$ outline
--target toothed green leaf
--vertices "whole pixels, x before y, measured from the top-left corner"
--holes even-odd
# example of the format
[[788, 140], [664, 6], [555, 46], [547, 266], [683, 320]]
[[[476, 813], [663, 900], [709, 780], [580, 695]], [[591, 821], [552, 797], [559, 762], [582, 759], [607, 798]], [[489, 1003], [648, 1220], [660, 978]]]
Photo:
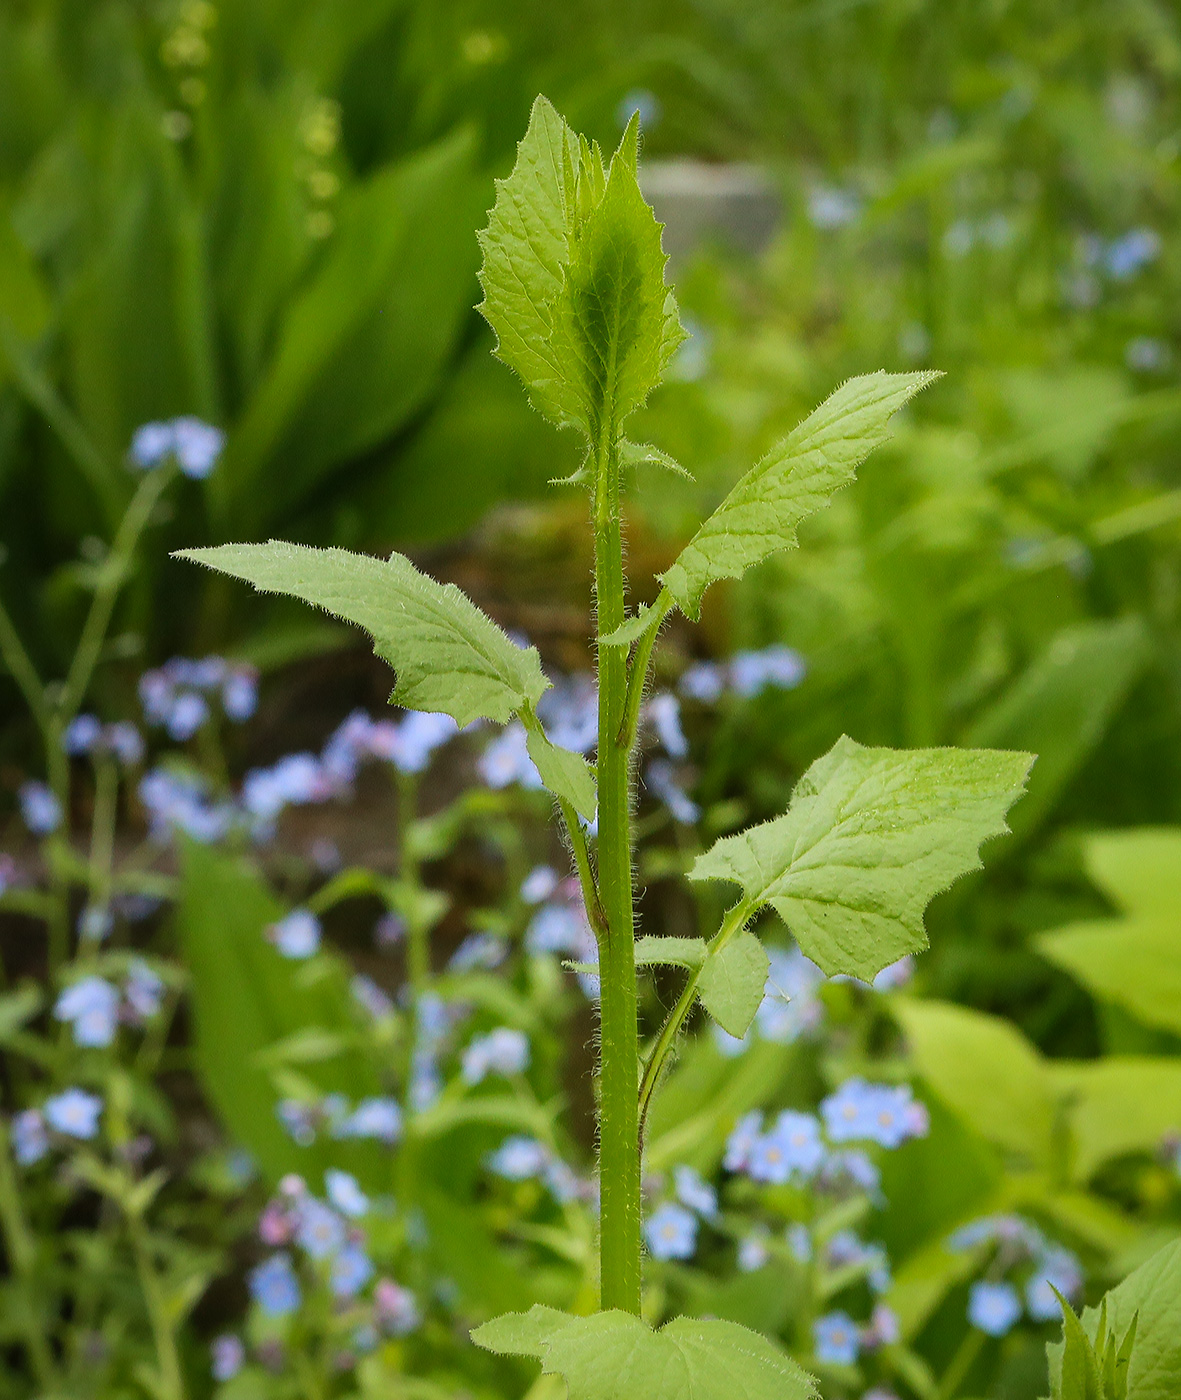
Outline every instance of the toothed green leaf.
[[929, 901], [961, 875], [980, 865], [978, 850], [983, 841], [1006, 831], [1005, 814], [1021, 792], [1032, 761], [1030, 755], [990, 750], [931, 749], [907, 751], [863, 747], [845, 736], [799, 780], [786, 815], [720, 841], [696, 861], [689, 878], [696, 880], [727, 880], [739, 884], [751, 906], [770, 905], [781, 915], [803, 949], [827, 974], [847, 973], [867, 980], [903, 955], [927, 946], [922, 916]]
[[769, 967], [769, 959], [757, 937], [748, 930], [742, 930], [707, 958], [702, 968], [698, 989], [700, 1000], [713, 1019], [732, 1036], [741, 1039], [746, 1033], [763, 999]]
[[888, 419], [939, 374], [932, 372], [893, 374], [881, 371], [848, 380], [738, 482], [661, 579], [685, 614], [696, 619], [705, 588], [719, 579], [740, 577], [745, 570], [774, 553], [795, 545], [798, 523], [824, 506], [835, 492], [852, 481], [857, 465], [889, 436]]
[[538, 97], [512, 173], [499, 183], [488, 227], [481, 235], [483, 303], [479, 307], [498, 337], [497, 354], [522, 377], [537, 408], [559, 424], [574, 424], [593, 439], [604, 423], [617, 426], [658, 383], [682, 335], [674, 299], [663, 283], [665, 259], [660, 242], [660, 226], [640, 193], [636, 172], [637, 125], [632, 121], [607, 172], [597, 148], [576, 137], [548, 101]]
[[534, 1357], [541, 1361], [543, 1373], [565, 1378], [569, 1400], [621, 1400], [625, 1397], [649, 1397], [653, 1400], [808, 1400], [816, 1394], [814, 1380], [762, 1335], [728, 1321], [676, 1318], [657, 1332], [635, 1317], [617, 1310], [576, 1318], [536, 1304], [528, 1313], [507, 1314], [472, 1331], [472, 1340], [489, 1351]]
[[547, 790], [571, 804], [579, 815], [590, 821], [594, 818], [597, 805], [597, 792], [594, 774], [582, 755], [555, 745], [541, 732], [531, 729], [527, 736], [528, 752]]
[[292, 595], [364, 628], [373, 637], [375, 650], [397, 673], [392, 699], [407, 708], [448, 713], [462, 726], [481, 716], [504, 723], [517, 711], [535, 703], [548, 687], [536, 650], [518, 648], [505, 633], [453, 584], [444, 585], [418, 571], [407, 559], [396, 553], [386, 560], [335, 549], [322, 550], [276, 541], [265, 544], [230, 544], [215, 548], [180, 551], [178, 556], [252, 583], [258, 590]]

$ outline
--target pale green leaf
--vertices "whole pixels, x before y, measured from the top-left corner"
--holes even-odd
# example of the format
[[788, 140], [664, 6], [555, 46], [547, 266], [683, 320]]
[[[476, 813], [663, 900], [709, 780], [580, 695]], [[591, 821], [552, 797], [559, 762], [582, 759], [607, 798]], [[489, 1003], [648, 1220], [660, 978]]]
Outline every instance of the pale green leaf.
[[1116, 1003], [1144, 1023], [1181, 1034], [1181, 900], [1171, 918], [1112, 920], [1076, 924], [1036, 939], [1038, 951], [1081, 983], [1097, 1000]]
[[665, 256], [660, 243], [661, 228], [639, 189], [635, 164], [636, 120], [632, 121], [611, 164], [602, 198], [578, 226], [571, 241], [563, 288], [555, 309], [555, 343], [565, 375], [576, 388], [582, 405], [582, 424], [593, 439], [608, 425], [613, 429], [641, 404], [659, 382], [682, 336], [673, 295], [664, 285]]
[[579, 155], [577, 139], [546, 97], [536, 98], [526, 134], [519, 145], [515, 166], [508, 179], [497, 181], [497, 195], [487, 228], [478, 236], [484, 259], [480, 277], [485, 297], [479, 308], [497, 336], [496, 355], [520, 375], [538, 409], [559, 423], [581, 422], [583, 405], [566, 380], [565, 370], [553, 343], [553, 313], [562, 289], [574, 212]]
[[706, 961], [706, 945], [704, 939], [667, 936], [645, 936], [638, 939], [635, 946], [635, 966], [676, 966], [689, 970], [698, 968]]
[[1154, 1153], [1166, 1136], [1181, 1128], [1181, 1058], [1109, 1057], [1095, 1061], [1048, 1061], [1047, 1069], [1058, 1097], [1068, 1105], [1073, 1151], [1073, 1175], [1081, 1182], [1087, 1182], [1104, 1163], [1130, 1153]]
[[702, 526], [661, 580], [686, 615], [697, 618], [704, 589], [719, 579], [740, 577], [748, 568], [776, 552], [794, 545], [799, 522], [823, 507], [835, 492], [852, 481], [857, 465], [888, 437], [889, 418], [938, 375], [933, 372], [894, 374], [881, 371], [847, 381], [745, 475]]
[[1164, 827], [1114, 831], [1095, 834], [1087, 839], [1085, 845], [1085, 864], [1089, 877], [1114, 903], [1127, 911], [1146, 918], [1160, 917], [1181, 922], [1181, 827]]
[[592, 770], [582, 755], [555, 745], [538, 729], [530, 729], [527, 735], [528, 752], [547, 790], [571, 804], [579, 815], [590, 821], [594, 818], [597, 805], [597, 795], [595, 778]]
[[480, 309], [497, 335], [497, 355], [519, 373], [538, 409], [560, 424], [575, 424], [591, 438], [608, 422], [615, 428], [655, 387], [682, 336], [673, 295], [664, 287], [660, 227], [641, 195], [636, 174], [636, 124], [631, 123], [606, 173], [598, 149], [577, 138], [546, 99], [538, 97], [511, 176], [497, 183], [497, 198], [480, 241], [484, 257], [481, 280], [485, 296]]
[[654, 608], [641, 604], [636, 614], [626, 620], [611, 632], [601, 639], [603, 644], [613, 646], [629, 645], [647, 632], [649, 628], [660, 623], [665, 615], [665, 610]]
[[949, 1003], [896, 998], [892, 1009], [905, 1033], [916, 1070], [945, 1105], [985, 1139], [1038, 1165], [1050, 1159], [1056, 1102], [1055, 1091], [1044, 1060], [1015, 1027], [1003, 1019]]
[[542, 1362], [543, 1373], [565, 1378], [570, 1400], [621, 1400], [637, 1396], [649, 1400], [806, 1400], [816, 1394], [814, 1380], [762, 1335], [728, 1321], [677, 1318], [655, 1333], [638, 1318], [615, 1310], [577, 1318], [535, 1305], [527, 1314], [509, 1314], [472, 1331], [472, 1339], [487, 1350], [535, 1357]]
[[177, 555], [249, 582], [260, 590], [293, 595], [364, 628], [374, 638], [374, 649], [398, 673], [392, 699], [407, 708], [448, 713], [462, 726], [481, 716], [506, 723], [516, 711], [536, 703], [548, 686], [536, 650], [519, 648], [453, 584], [443, 585], [418, 571], [405, 557], [395, 553], [386, 561], [337, 549], [322, 550], [276, 541], [265, 544], [231, 544], [214, 548], [182, 551]]
[[[1174, 1241], [1158, 1251], [1104, 1297], [1107, 1331], [1121, 1351], [1131, 1328], [1136, 1325], [1126, 1372], [1128, 1400], [1176, 1400], [1181, 1393], [1181, 1241]], [[1052, 1393], [1063, 1400], [1076, 1400], [1065, 1386], [1062, 1345], [1049, 1346]], [[1091, 1342], [1099, 1338], [1100, 1310], [1089, 1306], [1082, 1315], [1082, 1327]]]
[[713, 1019], [732, 1036], [741, 1039], [746, 1033], [763, 998], [769, 969], [769, 959], [757, 937], [748, 930], [742, 930], [707, 958], [702, 968], [698, 986], [700, 1000]]
[[780, 914], [804, 951], [828, 974], [849, 974], [867, 980], [905, 954], [927, 946], [922, 916], [929, 901], [961, 875], [980, 866], [978, 851], [983, 841], [1008, 831], [1004, 816], [1021, 791], [1032, 760], [1027, 754], [946, 748], [905, 751], [864, 747], [843, 736], [826, 756], [816, 761], [798, 782], [786, 815], [719, 841], [694, 863], [691, 880], [726, 880], [739, 884], [752, 909], [768, 904]]

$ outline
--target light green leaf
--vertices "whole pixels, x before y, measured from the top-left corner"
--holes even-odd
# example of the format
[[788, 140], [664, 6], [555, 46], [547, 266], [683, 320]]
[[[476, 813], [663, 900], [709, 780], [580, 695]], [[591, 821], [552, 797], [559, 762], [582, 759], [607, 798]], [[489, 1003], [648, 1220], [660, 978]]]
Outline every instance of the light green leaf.
[[[1121, 1353], [1130, 1329], [1135, 1324], [1134, 1340], [1126, 1370], [1128, 1400], [1175, 1400], [1181, 1392], [1181, 1241], [1174, 1241], [1162, 1248], [1104, 1297], [1107, 1335], [1114, 1338]], [[1063, 1400], [1076, 1400], [1066, 1388], [1062, 1345], [1048, 1346], [1053, 1394]], [[1087, 1307], [1082, 1318], [1082, 1327], [1090, 1341], [1099, 1338], [1100, 1310]]]
[[721, 840], [697, 860], [689, 876], [694, 880], [728, 880], [739, 884], [752, 909], [768, 904], [780, 914], [804, 951], [828, 974], [847, 973], [868, 980], [899, 957], [927, 946], [922, 914], [930, 900], [963, 874], [980, 866], [978, 851], [983, 841], [1006, 832], [1005, 813], [1021, 792], [1032, 760], [1027, 754], [946, 748], [905, 751], [864, 747], [844, 736], [826, 756], [816, 761], [798, 782], [786, 815]]
[[527, 749], [544, 785], [550, 792], [571, 804], [579, 815], [590, 821], [594, 818], [597, 806], [597, 792], [594, 774], [584, 757], [580, 754], [553, 744], [540, 729], [529, 729], [527, 736]]
[[546, 99], [538, 97], [511, 176], [497, 183], [497, 199], [480, 242], [484, 257], [481, 279], [485, 297], [480, 309], [498, 337], [496, 354], [519, 373], [539, 410], [560, 424], [574, 424], [592, 438], [606, 421], [615, 426], [655, 387], [682, 336], [672, 294], [664, 287], [660, 227], [640, 193], [636, 172], [636, 123], [631, 123], [607, 172], [598, 149], [577, 138]]
[[706, 961], [706, 944], [702, 938], [684, 938], [668, 936], [644, 936], [637, 940], [635, 947], [635, 966], [676, 966], [689, 970], [699, 967]]
[[1080, 1321], [1069, 1305], [1063, 1305], [1063, 1350], [1061, 1371], [1053, 1387], [1053, 1400], [1110, 1400], [1104, 1394], [1095, 1350]]
[[740, 577], [748, 568], [776, 552], [794, 546], [799, 522], [823, 507], [835, 492], [852, 481], [857, 465], [888, 437], [888, 419], [939, 374], [932, 372], [893, 374], [880, 371], [848, 380], [746, 474], [702, 526], [661, 580], [686, 615], [697, 618], [704, 589], [719, 579]]
[[769, 959], [758, 938], [748, 930], [742, 930], [707, 958], [702, 968], [698, 986], [700, 1000], [714, 1020], [731, 1035], [740, 1039], [746, 1034], [763, 998], [769, 967]]
[[1153, 1153], [1167, 1135], [1181, 1127], [1181, 1059], [1145, 1057], [1110, 1057], [1097, 1061], [1052, 1061], [1046, 1065], [1057, 1095], [1069, 1105], [1069, 1119], [1074, 1148], [1073, 1175], [1085, 1183], [1103, 1163], [1132, 1152]]
[[553, 312], [563, 286], [579, 165], [579, 147], [573, 133], [547, 99], [540, 95], [534, 103], [528, 128], [519, 146], [514, 168], [508, 179], [497, 181], [497, 195], [487, 228], [478, 236], [484, 262], [479, 276], [485, 295], [479, 309], [497, 336], [496, 355], [519, 374], [539, 410], [561, 424], [581, 421], [581, 402], [566, 381], [564, 369], [553, 343]]
[[947, 1003], [896, 998], [892, 1008], [907, 1037], [914, 1065], [924, 1080], [945, 1105], [985, 1139], [1038, 1165], [1050, 1159], [1056, 1102], [1054, 1087], [1042, 1057], [1014, 1026], [1001, 1018]]
[[632, 1396], [652, 1400], [805, 1400], [816, 1394], [815, 1382], [765, 1337], [729, 1321], [676, 1318], [656, 1333], [637, 1318], [615, 1310], [586, 1317], [574, 1317], [535, 1305], [526, 1314], [509, 1314], [472, 1331], [472, 1340], [487, 1350], [535, 1357], [542, 1362], [543, 1373], [565, 1377], [570, 1400], [617, 1400]]
[[1181, 827], [1113, 831], [1093, 835], [1085, 842], [1085, 864], [1090, 879], [1117, 905], [1134, 914], [1149, 918], [1181, 919]]
[[1076, 924], [1036, 939], [1037, 950], [1080, 983], [1099, 1000], [1119, 1004], [1142, 1022], [1181, 1034], [1181, 901], [1172, 919], [1129, 919]]
[[177, 555], [250, 582], [259, 590], [293, 595], [364, 628], [374, 639], [374, 650], [398, 672], [392, 700], [411, 709], [448, 713], [462, 726], [481, 716], [506, 723], [517, 710], [534, 704], [548, 687], [536, 650], [519, 648], [453, 584], [443, 585], [418, 571], [408, 560], [396, 553], [384, 560], [336, 549], [321, 550], [272, 540], [267, 544], [230, 544], [215, 548], [181, 551]]
[[647, 632], [649, 628], [660, 623], [668, 610], [654, 608], [642, 603], [636, 614], [626, 620], [601, 640], [603, 644], [613, 646], [629, 645]]
[[574, 234], [563, 290], [555, 310], [555, 343], [559, 346], [565, 374], [578, 387], [584, 425], [592, 438], [607, 424], [615, 426], [643, 402], [659, 382], [682, 336], [673, 295], [664, 286], [665, 257], [660, 243], [660, 227], [642, 195], [636, 175], [637, 120], [633, 119], [611, 164], [603, 197]]

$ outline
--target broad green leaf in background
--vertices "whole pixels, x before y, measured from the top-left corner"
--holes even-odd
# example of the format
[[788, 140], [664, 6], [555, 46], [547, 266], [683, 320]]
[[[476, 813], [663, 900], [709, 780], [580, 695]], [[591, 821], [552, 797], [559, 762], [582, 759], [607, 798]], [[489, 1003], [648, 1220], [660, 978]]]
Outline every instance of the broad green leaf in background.
[[801, 521], [824, 506], [835, 492], [852, 481], [857, 465], [889, 436], [889, 419], [925, 386], [940, 376], [934, 372], [893, 374], [882, 371], [848, 380], [748, 472], [706, 521], [660, 580], [685, 614], [696, 619], [704, 590], [716, 580], [739, 577], [751, 566], [796, 543], [796, 530]]
[[[282, 957], [265, 939], [266, 927], [287, 912], [258, 873], [236, 858], [191, 842], [184, 844], [178, 922], [186, 963], [190, 973], [195, 1035], [195, 1062], [202, 1086], [233, 1138], [251, 1152], [268, 1178], [275, 1181], [286, 1172], [297, 1171], [309, 1179], [328, 1165], [346, 1165], [375, 1190], [389, 1185], [381, 1154], [372, 1144], [333, 1144], [329, 1154], [321, 1144], [299, 1148], [284, 1130], [276, 1114], [277, 1095], [265, 1062], [277, 1043], [316, 1030], [321, 1036], [344, 1037], [353, 1027], [346, 976], [329, 977], [310, 986], [300, 979], [301, 967]], [[357, 1053], [344, 1053], [318, 1064], [301, 1064], [300, 1071], [322, 1091], [337, 1090], [356, 1100], [381, 1092], [370, 1058]]]
[[1086, 1182], [1102, 1164], [1129, 1153], [1153, 1154], [1168, 1135], [1181, 1131], [1181, 1058], [1131, 1057], [1109, 1057], [1095, 1061], [1050, 1061], [1045, 1065], [1056, 1094], [1066, 1105], [1073, 1144], [1072, 1172], [1077, 1181]]
[[[1175, 1241], [1163, 1247], [1104, 1297], [1107, 1331], [1121, 1346], [1135, 1318], [1135, 1335], [1127, 1371], [1127, 1400], [1175, 1400], [1181, 1393], [1181, 1241]], [[1052, 1392], [1056, 1400], [1077, 1400], [1064, 1387], [1062, 1344], [1048, 1346]], [[1082, 1315], [1082, 1328], [1093, 1343], [1098, 1337], [1101, 1310], [1089, 1306]]]
[[1050, 1160], [1056, 1106], [1054, 1088], [1042, 1057], [1017, 1029], [1006, 1020], [951, 1003], [895, 998], [892, 1009], [907, 1037], [914, 1066], [935, 1095], [985, 1139], [1040, 1166]]
[[497, 335], [497, 355], [518, 372], [540, 410], [559, 424], [575, 424], [592, 438], [604, 420], [618, 424], [658, 383], [682, 335], [672, 294], [664, 287], [660, 228], [639, 189], [636, 171], [637, 125], [632, 122], [607, 172], [597, 148], [580, 143], [546, 98], [537, 98], [510, 177], [497, 183], [497, 197], [487, 229], [479, 236], [484, 258], [480, 279], [486, 296], [479, 308]]
[[750, 930], [743, 930], [708, 956], [703, 964], [698, 985], [698, 993], [705, 1008], [718, 1024], [731, 1035], [741, 1039], [746, 1033], [763, 999], [769, 967], [769, 959], [759, 939]]
[[335, 549], [323, 550], [273, 541], [264, 545], [238, 544], [180, 552], [178, 556], [245, 580], [261, 590], [293, 595], [364, 628], [374, 637], [375, 651], [395, 669], [398, 678], [391, 699], [409, 708], [448, 713], [462, 726], [482, 716], [504, 723], [518, 710], [534, 704], [548, 687], [536, 650], [519, 648], [453, 584], [443, 585], [419, 572], [408, 560], [395, 552], [387, 561]]
[[1037, 950], [1087, 988], [1096, 999], [1121, 1006], [1143, 1023], [1181, 1034], [1181, 829], [1149, 829], [1090, 836], [1085, 844], [1085, 865], [1093, 881], [1116, 903], [1129, 912], [1128, 918], [1077, 923], [1038, 937]]
[[461, 132], [377, 174], [349, 194], [323, 265], [288, 310], [272, 363], [231, 436], [211, 489], [240, 529], [299, 502], [333, 466], [381, 443], [422, 406], [446, 366], [468, 307], [476, 253], [470, 232], [483, 202], [483, 181], [473, 172], [471, 135]]
[[1048, 815], [1063, 788], [1096, 746], [1149, 656], [1149, 647], [1143, 624], [1136, 617], [1113, 621], [1088, 622], [1062, 630], [1030, 666], [970, 728], [963, 741], [973, 746], [1019, 748], [1039, 755], [1026, 798], [1014, 814], [1013, 832], [1023, 836]]
[[906, 751], [864, 747], [844, 736], [826, 756], [814, 762], [797, 784], [787, 814], [735, 836], [723, 838], [697, 860], [689, 876], [694, 880], [727, 880], [739, 884], [752, 908], [768, 904], [780, 914], [804, 951], [829, 975], [844, 973], [868, 980], [899, 957], [927, 946], [922, 914], [930, 900], [963, 874], [980, 866], [979, 846], [1006, 831], [1005, 814], [1021, 792], [1032, 760], [1029, 754], [947, 748]]
[[472, 1331], [472, 1340], [489, 1351], [539, 1358], [545, 1374], [561, 1375], [567, 1381], [569, 1400], [619, 1400], [623, 1397], [657, 1397], [662, 1400], [806, 1400], [816, 1394], [815, 1381], [762, 1335], [728, 1321], [676, 1318], [655, 1333], [637, 1317], [614, 1310], [587, 1317], [575, 1317], [536, 1305], [526, 1313], [507, 1314]]

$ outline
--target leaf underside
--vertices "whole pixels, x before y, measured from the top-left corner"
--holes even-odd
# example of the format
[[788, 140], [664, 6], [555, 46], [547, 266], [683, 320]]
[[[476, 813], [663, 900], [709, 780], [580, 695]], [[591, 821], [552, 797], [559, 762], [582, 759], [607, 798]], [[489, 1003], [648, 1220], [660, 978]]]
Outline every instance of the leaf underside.
[[649, 1400], [807, 1400], [816, 1395], [814, 1380], [763, 1336], [729, 1321], [677, 1318], [656, 1332], [638, 1318], [619, 1311], [601, 1312], [588, 1317], [574, 1317], [537, 1304], [526, 1313], [507, 1314], [472, 1331], [472, 1340], [489, 1351], [539, 1358], [544, 1373], [565, 1378], [570, 1400], [622, 1400], [623, 1396]]
[[1032, 762], [1031, 755], [990, 750], [934, 749], [903, 751], [864, 747], [844, 736], [827, 755], [815, 762], [799, 781], [786, 815], [721, 840], [695, 862], [690, 879], [735, 881], [753, 906], [770, 905], [784, 920], [803, 950], [828, 974], [849, 974], [867, 980], [905, 954], [927, 946], [922, 916], [929, 901], [958, 877], [980, 865], [979, 848], [984, 841], [1008, 831], [1004, 816], [1021, 792]]
[[335, 549], [316, 549], [273, 540], [266, 544], [234, 544], [179, 552], [178, 556], [252, 583], [258, 590], [296, 596], [370, 632], [375, 650], [397, 673], [391, 699], [408, 708], [448, 713], [462, 726], [482, 716], [504, 724], [520, 709], [534, 705], [548, 687], [536, 649], [519, 647], [454, 584], [444, 585], [417, 570], [409, 560], [396, 553], [386, 560]]
[[596, 781], [592, 770], [584, 757], [580, 754], [553, 744], [543, 733], [532, 729], [527, 735], [528, 752], [547, 790], [571, 804], [577, 813], [588, 821], [593, 820], [597, 805]]
[[888, 420], [920, 390], [939, 376], [936, 372], [892, 373], [881, 371], [848, 380], [743, 477], [701, 527], [660, 580], [687, 617], [697, 618], [704, 589], [719, 579], [740, 577], [748, 568], [776, 552], [794, 546], [799, 522], [823, 507], [836, 491], [852, 481], [857, 465], [889, 436]]
[[731, 1035], [741, 1039], [745, 1035], [763, 999], [769, 968], [769, 959], [758, 938], [748, 930], [741, 930], [736, 936], [707, 958], [703, 966], [698, 986], [701, 1002], [716, 1022]]

